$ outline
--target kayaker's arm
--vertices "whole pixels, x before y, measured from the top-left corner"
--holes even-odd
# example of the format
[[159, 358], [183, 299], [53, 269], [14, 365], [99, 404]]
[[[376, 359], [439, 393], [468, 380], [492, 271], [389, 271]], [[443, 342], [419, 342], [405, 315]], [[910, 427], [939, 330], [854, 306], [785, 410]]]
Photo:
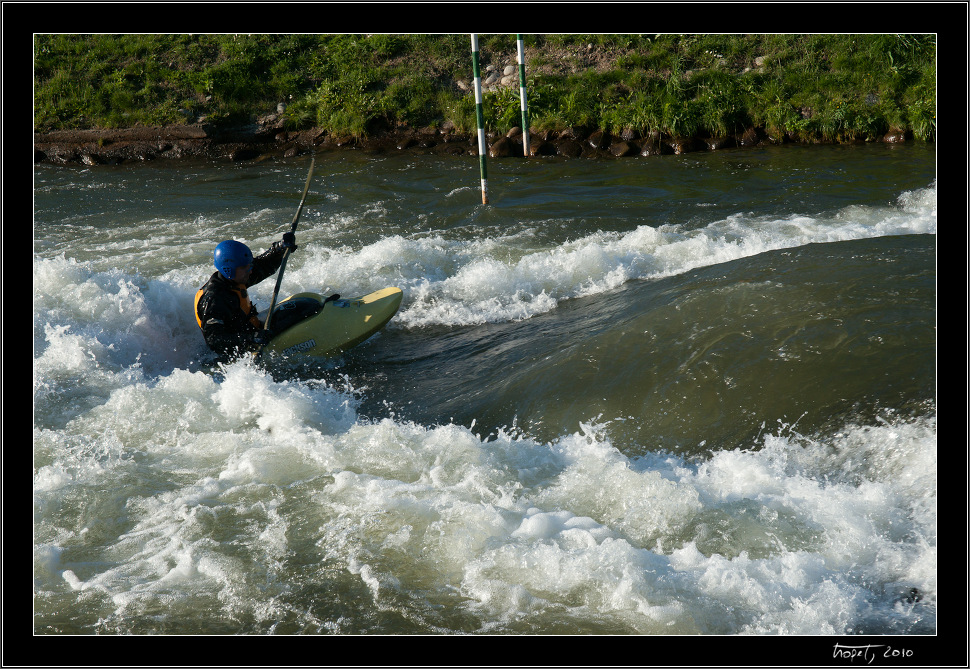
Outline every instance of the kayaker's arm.
[[291, 253], [298, 248], [295, 242], [295, 235], [288, 231], [283, 237], [283, 241], [277, 241], [263, 253], [253, 259], [253, 267], [247, 287], [257, 284], [275, 273], [280, 266], [285, 252], [288, 247]]

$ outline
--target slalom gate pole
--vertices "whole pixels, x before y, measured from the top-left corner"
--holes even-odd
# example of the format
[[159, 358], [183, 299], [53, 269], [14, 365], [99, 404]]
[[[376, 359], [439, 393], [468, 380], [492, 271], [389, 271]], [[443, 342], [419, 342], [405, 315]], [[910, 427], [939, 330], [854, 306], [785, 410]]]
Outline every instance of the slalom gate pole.
[[522, 121], [523, 143], [524, 156], [528, 157], [530, 154], [529, 129], [527, 99], [524, 56], [524, 44], [522, 35], [517, 35], [517, 54], [520, 88], [520, 94]]
[[479, 162], [481, 178], [482, 202], [488, 205], [487, 186], [486, 153], [484, 124], [479, 57], [478, 38], [477, 34], [471, 34], [473, 69], [476, 106], [476, 115], [478, 130]]

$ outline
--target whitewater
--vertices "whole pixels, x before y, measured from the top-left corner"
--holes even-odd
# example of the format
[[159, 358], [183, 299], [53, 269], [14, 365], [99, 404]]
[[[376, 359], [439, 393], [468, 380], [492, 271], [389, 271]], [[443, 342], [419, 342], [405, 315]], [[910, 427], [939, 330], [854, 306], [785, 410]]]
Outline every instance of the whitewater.
[[[481, 206], [467, 161], [368, 157], [320, 160], [297, 236], [300, 248], [287, 265], [280, 296], [304, 290], [361, 294], [393, 284], [406, 294], [400, 312], [380, 335], [338, 358], [300, 369], [214, 363], [191, 313], [192, 296], [211, 271], [211, 247], [227, 236], [264, 249], [287, 228], [305, 165], [85, 168], [36, 166], [33, 269], [33, 598], [35, 634], [530, 635], [931, 636], [937, 633], [936, 225], [937, 190], [932, 150], [882, 147], [671, 157], [662, 170], [622, 161], [502, 164], [492, 186], [494, 206]], [[274, 288], [269, 280], [249, 291], [255, 303], [265, 309]], [[820, 642], [814, 653], [830, 659], [833, 644]]]

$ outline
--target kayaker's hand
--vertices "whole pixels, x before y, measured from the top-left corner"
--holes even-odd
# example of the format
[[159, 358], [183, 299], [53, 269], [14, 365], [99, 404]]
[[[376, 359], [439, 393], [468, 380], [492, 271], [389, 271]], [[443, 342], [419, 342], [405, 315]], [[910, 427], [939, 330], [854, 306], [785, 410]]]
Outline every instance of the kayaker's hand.
[[253, 332], [251, 336], [253, 343], [259, 346], [264, 346], [270, 342], [274, 335], [274, 334], [271, 330], [261, 329]]
[[286, 232], [283, 236], [282, 241], [282, 245], [286, 248], [288, 248], [290, 253], [294, 252], [298, 248], [295, 241], [295, 234], [292, 232]]

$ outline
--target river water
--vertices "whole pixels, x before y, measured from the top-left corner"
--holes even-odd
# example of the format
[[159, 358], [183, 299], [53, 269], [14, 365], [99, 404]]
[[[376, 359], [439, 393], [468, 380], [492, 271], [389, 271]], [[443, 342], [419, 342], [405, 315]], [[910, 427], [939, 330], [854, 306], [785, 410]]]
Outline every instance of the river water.
[[[192, 296], [210, 273], [213, 246], [232, 236], [261, 251], [288, 230], [310, 161], [254, 164], [166, 163], [98, 167], [34, 166], [33, 358], [33, 626], [35, 634], [367, 634], [936, 635], [937, 626], [936, 147], [912, 143], [900, 146], [783, 147], [619, 160], [509, 159], [489, 162], [489, 206], [482, 205], [476, 158], [320, 155], [280, 295], [306, 290], [354, 296], [393, 284], [404, 290], [402, 309], [383, 332], [341, 357], [312, 366], [259, 368], [244, 360], [220, 367], [208, 355], [192, 313]], [[258, 307], [269, 306], [273, 279], [249, 291]]]

